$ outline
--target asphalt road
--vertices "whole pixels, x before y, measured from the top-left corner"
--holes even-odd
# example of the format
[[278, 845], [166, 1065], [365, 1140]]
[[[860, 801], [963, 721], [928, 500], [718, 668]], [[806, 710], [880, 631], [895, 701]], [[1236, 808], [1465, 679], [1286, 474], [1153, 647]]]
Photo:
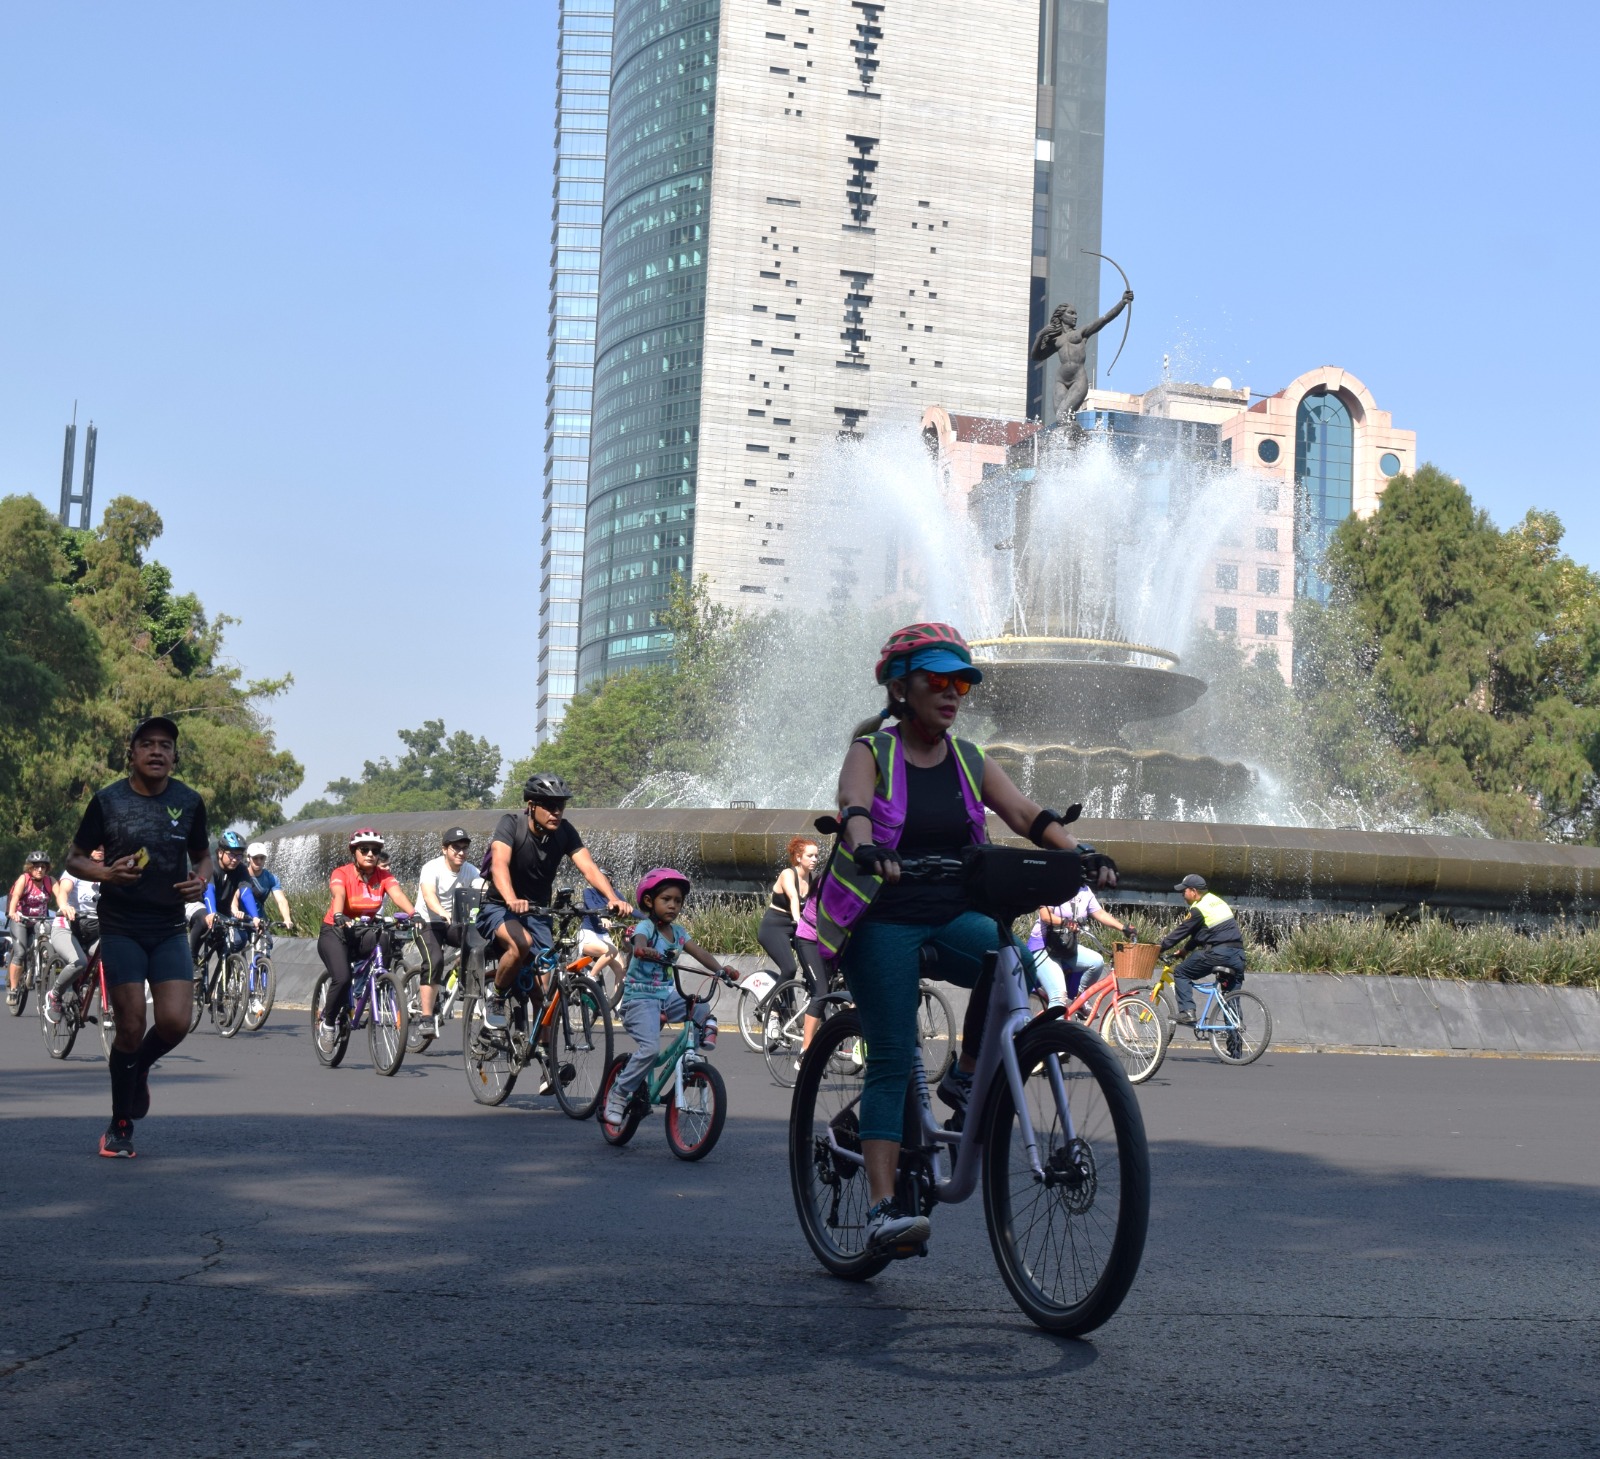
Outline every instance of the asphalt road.
[[979, 1200], [936, 1214], [933, 1253], [856, 1287], [826, 1277], [803, 1244], [790, 1205], [783, 1141], [787, 1096], [729, 1033], [715, 1057], [729, 1080], [732, 1114], [719, 1149], [697, 1166], [670, 1157], [657, 1115], [622, 1152], [521, 1089], [497, 1111], [472, 1105], [456, 1054], [409, 1058], [394, 1080], [375, 1077], [358, 1038], [343, 1070], [319, 1068], [300, 1012], [226, 1043], [203, 1029], [158, 1068], [135, 1162], [94, 1158], [109, 1096], [93, 1030], [66, 1064], [46, 1060], [32, 1010], [19, 1022], [0, 1016], [0, 1203], [10, 1254], [0, 1310], [0, 1453], [300, 1456], [574, 1454], [1570, 1455], [1596, 1449], [1600, 1355], [1600, 1064], [1271, 1054], [1243, 1071], [1184, 1050], [1140, 1096], [1153, 1146], [1155, 1203], [1145, 1267], [1122, 1313], [1085, 1342], [1045, 1337], [1015, 1311], [992, 1263]]

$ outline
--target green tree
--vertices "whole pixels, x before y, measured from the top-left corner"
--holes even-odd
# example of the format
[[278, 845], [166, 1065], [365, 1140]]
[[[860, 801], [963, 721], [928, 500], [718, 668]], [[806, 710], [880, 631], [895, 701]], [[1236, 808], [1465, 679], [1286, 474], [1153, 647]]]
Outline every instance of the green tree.
[[417, 729], [397, 731], [406, 751], [395, 763], [385, 759], [365, 762], [360, 779], [340, 778], [326, 785], [327, 797], [309, 802], [299, 812], [301, 818], [349, 814], [481, 808], [494, 805], [502, 758], [499, 748], [462, 730], [447, 735], [443, 719], [431, 719]]
[[206, 796], [214, 823], [273, 824], [282, 819], [281, 800], [298, 787], [303, 771], [292, 755], [277, 749], [261, 705], [288, 686], [290, 679], [249, 682], [220, 659], [226, 616], [208, 619], [197, 597], [173, 594], [170, 572], [145, 554], [162, 531], [160, 516], [147, 504], [128, 497], [113, 498], [94, 531], [63, 530], [31, 496], [0, 500], [0, 760], [0, 865], [22, 844], [38, 842], [60, 855], [89, 793], [123, 771], [126, 733], [138, 719], [155, 711], [173, 716], [182, 729], [180, 776]]
[[1430, 810], [1471, 814], [1495, 835], [1591, 835], [1587, 808], [1600, 759], [1600, 579], [1559, 552], [1561, 525], [1552, 514], [1533, 512], [1511, 532], [1498, 531], [1459, 483], [1426, 464], [1413, 476], [1392, 479], [1374, 516], [1344, 522], [1329, 547], [1327, 569], [1337, 592], [1331, 614], [1359, 646], [1358, 659], [1383, 703], [1406, 768], [1419, 784]]

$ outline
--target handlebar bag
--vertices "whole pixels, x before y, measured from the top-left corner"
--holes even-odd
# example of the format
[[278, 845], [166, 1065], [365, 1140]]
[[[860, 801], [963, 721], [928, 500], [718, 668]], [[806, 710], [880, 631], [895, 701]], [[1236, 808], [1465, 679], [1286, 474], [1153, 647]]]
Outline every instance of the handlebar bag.
[[962, 851], [964, 891], [974, 907], [1005, 923], [1040, 906], [1065, 903], [1086, 884], [1082, 863], [1078, 851], [1049, 850], [985, 844], [966, 847]]

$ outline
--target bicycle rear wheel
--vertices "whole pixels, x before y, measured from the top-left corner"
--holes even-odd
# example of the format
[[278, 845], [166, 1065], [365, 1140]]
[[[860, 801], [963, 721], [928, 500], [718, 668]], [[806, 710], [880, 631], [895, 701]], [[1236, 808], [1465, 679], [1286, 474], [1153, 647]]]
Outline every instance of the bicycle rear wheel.
[[271, 959], [265, 955], [256, 955], [252, 963], [246, 997], [246, 1009], [243, 1026], [248, 1031], [255, 1032], [263, 1026], [271, 1012], [275, 998], [275, 973]]
[[482, 1019], [483, 999], [470, 995], [463, 1003], [463, 1036], [464, 1066], [474, 1099], [481, 1104], [495, 1106], [503, 1103], [514, 1087], [519, 1069], [512, 1052], [508, 1029], [493, 1029], [485, 1026]]
[[[419, 1055], [434, 1041], [435, 1034], [422, 1032], [420, 1026], [422, 1015], [420, 996], [422, 977], [420, 969], [407, 973], [404, 982], [403, 999], [407, 1017], [406, 1050]], [[438, 994], [436, 990], [435, 1000], [437, 1008]]]
[[1118, 1057], [1131, 1083], [1137, 1085], [1149, 1080], [1162, 1065], [1168, 1046], [1168, 1029], [1165, 1021], [1145, 998], [1119, 997], [1109, 1005], [1100, 1023], [1100, 1035]]
[[830, 1273], [848, 1280], [866, 1280], [884, 1269], [893, 1257], [867, 1253], [865, 1231], [866, 1213], [872, 1204], [864, 1166], [839, 1154], [860, 1156], [859, 1113], [864, 1071], [851, 1055], [862, 1034], [858, 1015], [852, 1008], [829, 1019], [818, 1030], [803, 1065], [791, 1105], [789, 1147], [791, 1187], [803, 1233], [814, 1254]]
[[61, 997], [61, 1011], [53, 1021], [49, 1016], [48, 997], [42, 994], [39, 1000], [39, 1011], [41, 1030], [49, 1057], [59, 1060], [65, 1059], [71, 1051], [82, 1022], [76, 984]]
[[350, 1034], [348, 1018], [341, 1010], [338, 1018], [336, 1031], [331, 1038], [318, 1030], [332, 983], [332, 974], [324, 973], [314, 987], [311, 1012], [313, 1045], [317, 1058], [325, 1067], [339, 1067], [347, 1052]]
[[727, 1107], [726, 1087], [719, 1072], [709, 1064], [701, 1063], [683, 1071], [683, 1102], [679, 1104], [675, 1090], [669, 1093], [665, 1121], [666, 1140], [672, 1153], [681, 1160], [693, 1162], [704, 1158], [715, 1147], [725, 1123]]
[[407, 1026], [406, 1011], [400, 990], [392, 976], [386, 973], [374, 979], [371, 996], [370, 1020], [368, 1025], [369, 1049], [375, 1071], [382, 1076], [393, 1076], [402, 1064], [407, 1046]]
[[923, 1051], [924, 1065], [930, 1085], [937, 1085], [957, 1055], [957, 1031], [951, 1006], [944, 994], [926, 980], [920, 983], [920, 997], [918, 1015], [918, 1038]]
[[[610, 1144], [621, 1147], [630, 1141], [648, 1112], [649, 1106], [644, 1094], [648, 1084], [648, 1075], [645, 1083], [636, 1090], [627, 1103], [622, 1120], [614, 1125], [605, 1119], [603, 1109], [598, 1121], [604, 1139]], [[608, 1097], [612, 1085], [621, 1074], [629, 1059], [629, 1055], [616, 1055], [607, 1069], [601, 1085], [602, 1100]]]
[[225, 958], [219, 977], [216, 999], [216, 1009], [219, 1031], [224, 1038], [234, 1037], [243, 1025], [248, 1008], [249, 980], [247, 961], [244, 953], [232, 953]]
[[1223, 1062], [1238, 1066], [1250, 1064], [1264, 1053], [1270, 1042], [1272, 1025], [1270, 1011], [1260, 998], [1251, 993], [1239, 991], [1224, 995], [1218, 1002], [1226, 1005], [1226, 1013], [1214, 1005], [1208, 1021], [1220, 1021], [1225, 1018], [1230, 1027], [1209, 1031], [1209, 1037], [1213, 1050]]
[[804, 1012], [810, 1001], [809, 985], [803, 979], [793, 978], [777, 984], [760, 1006], [763, 1031], [762, 1047], [771, 1077], [781, 1086], [794, 1087], [798, 1076], [797, 1068], [802, 1050]]
[[601, 1086], [613, 1053], [613, 1032], [610, 1007], [600, 986], [585, 976], [569, 976], [563, 980], [560, 1001], [550, 1020], [547, 1066], [560, 1107], [571, 1118], [582, 1120], [591, 1117], [599, 1103]]
[[760, 1008], [764, 995], [758, 996], [754, 990], [741, 987], [739, 994], [736, 1013], [739, 1035], [751, 1052], [764, 1053], [764, 1045], [762, 1036], [763, 1024], [760, 1014]]
[[1025, 1102], [1044, 1172], [1043, 1182], [1034, 1177], [1009, 1083], [1000, 1075], [987, 1112], [983, 1171], [985, 1211], [994, 1254], [1003, 1279], [1022, 1312], [1044, 1330], [1077, 1337], [1098, 1327], [1116, 1312], [1136, 1277], [1146, 1237], [1150, 1196], [1149, 1150], [1136, 1097], [1113, 1052], [1087, 1028], [1054, 1021], [1025, 1031], [1016, 1044]]

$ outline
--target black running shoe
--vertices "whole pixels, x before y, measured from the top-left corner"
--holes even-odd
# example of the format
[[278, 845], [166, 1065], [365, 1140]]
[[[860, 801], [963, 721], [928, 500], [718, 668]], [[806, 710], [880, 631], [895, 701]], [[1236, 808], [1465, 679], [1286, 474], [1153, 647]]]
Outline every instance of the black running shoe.
[[141, 1064], [137, 1068], [129, 1103], [129, 1115], [132, 1120], [140, 1120], [148, 1115], [151, 1101], [148, 1082], [150, 1069]]
[[113, 1120], [101, 1137], [98, 1150], [100, 1156], [110, 1158], [134, 1158], [136, 1153], [132, 1144], [132, 1125], [130, 1121], [119, 1121]]

